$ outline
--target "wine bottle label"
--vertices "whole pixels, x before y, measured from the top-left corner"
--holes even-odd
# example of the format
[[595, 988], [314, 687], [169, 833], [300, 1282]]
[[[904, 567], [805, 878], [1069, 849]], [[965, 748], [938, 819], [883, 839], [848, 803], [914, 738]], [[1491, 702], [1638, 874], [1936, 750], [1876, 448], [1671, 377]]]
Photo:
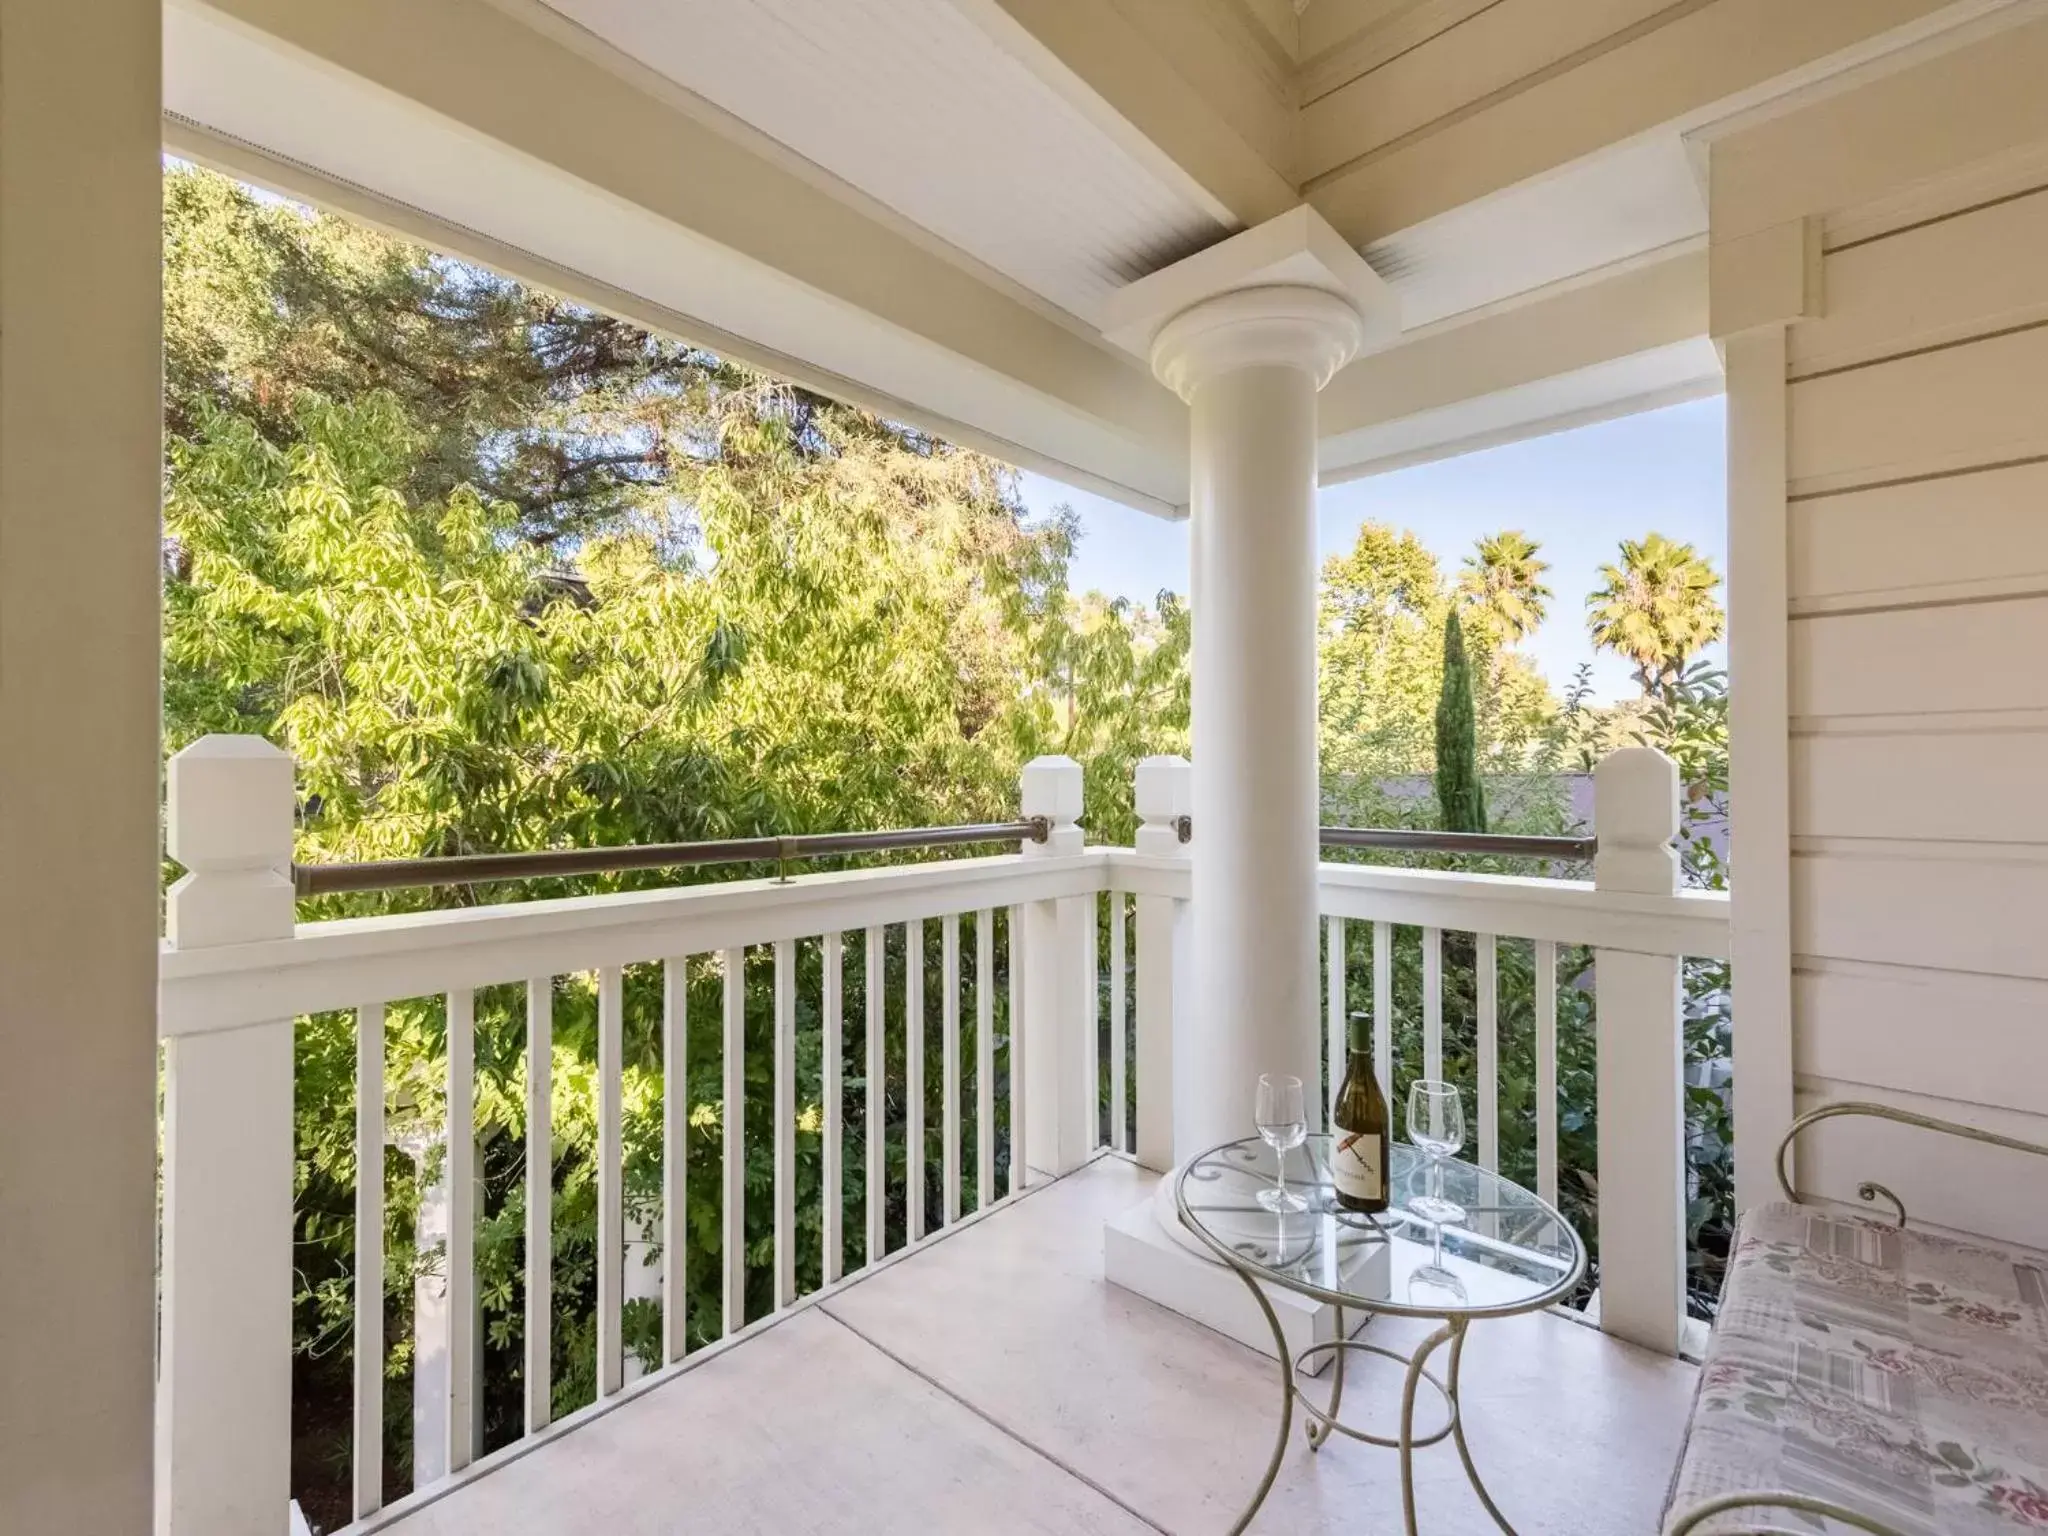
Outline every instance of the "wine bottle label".
[[1332, 1171], [1335, 1185], [1340, 1195], [1359, 1200], [1378, 1201], [1384, 1197], [1383, 1135], [1375, 1132], [1358, 1132], [1338, 1128]]

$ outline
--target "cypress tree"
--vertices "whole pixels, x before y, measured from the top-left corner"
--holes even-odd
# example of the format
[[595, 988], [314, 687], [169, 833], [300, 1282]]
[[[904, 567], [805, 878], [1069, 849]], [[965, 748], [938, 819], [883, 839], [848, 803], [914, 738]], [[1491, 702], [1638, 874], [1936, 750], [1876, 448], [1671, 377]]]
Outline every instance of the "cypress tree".
[[1439, 805], [1441, 830], [1457, 832], [1484, 832], [1487, 824], [1477, 761], [1475, 710], [1469, 664], [1458, 613], [1452, 609], [1445, 626], [1443, 676], [1435, 720], [1436, 762], [1434, 780]]

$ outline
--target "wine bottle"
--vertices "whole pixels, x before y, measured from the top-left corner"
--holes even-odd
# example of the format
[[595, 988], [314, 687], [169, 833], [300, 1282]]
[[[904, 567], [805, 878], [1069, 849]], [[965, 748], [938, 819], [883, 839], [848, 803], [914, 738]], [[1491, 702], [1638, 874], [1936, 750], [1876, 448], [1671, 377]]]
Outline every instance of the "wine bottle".
[[1332, 1117], [1334, 1130], [1332, 1168], [1336, 1202], [1343, 1209], [1367, 1213], [1384, 1212], [1388, 1207], [1389, 1137], [1390, 1117], [1387, 1103], [1370, 1061], [1369, 1015], [1355, 1012], [1349, 1019], [1347, 1070], [1338, 1091]]

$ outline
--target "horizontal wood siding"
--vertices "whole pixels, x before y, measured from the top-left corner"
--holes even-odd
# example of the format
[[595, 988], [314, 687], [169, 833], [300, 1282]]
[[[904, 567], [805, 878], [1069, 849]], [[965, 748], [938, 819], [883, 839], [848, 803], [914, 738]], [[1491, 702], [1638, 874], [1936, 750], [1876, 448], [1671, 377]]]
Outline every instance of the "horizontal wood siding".
[[2048, 459], [1930, 480], [1797, 501], [1789, 507], [1789, 587], [1794, 614], [1976, 595], [2048, 593]]
[[1807, 959], [1795, 974], [1795, 1000], [1803, 1022], [1795, 1057], [1801, 1075], [1917, 1092], [1964, 1104], [1979, 1104], [2017, 1112], [2039, 1112], [2041, 1085], [2048, 1080], [2048, 983], [2031, 979], [1959, 974], [1914, 966]]
[[1802, 836], [1835, 839], [1897, 839], [1968, 843], [2048, 845], [2048, 733], [2038, 729], [1950, 731], [1938, 730], [1799, 735], [1791, 742], [1792, 824]]
[[[1824, 258], [1825, 317], [1792, 325], [1788, 335], [1788, 561], [1795, 1075], [1802, 1109], [1832, 1098], [1871, 1098], [2048, 1140], [2048, 186], [1841, 245]], [[1801, 1186], [1853, 1202], [1859, 1180], [1889, 1183], [1924, 1220], [2026, 1241], [2048, 1241], [2048, 1201], [2025, 1213], [2009, 1197], [2016, 1175], [2048, 1188], [2048, 1169], [1891, 1124], [1831, 1122], [1801, 1148]]]
[[1794, 380], [1815, 372], [1868, 361], [2048, 318], [2048, 276], [2041, 257], [2048, 248], [2048, 186], [1958, 216], [1942, 218], [1830, 253], [1826, 261], [1826, 314], [1793, 328], [1788, 338], [1789, 373]]
[[[1800, 1138], [1800, 1187], [1889, 1217], [1889, 1205], [1864, 1206], [1855, 1196], [1860, 1182], [1873, 1179], [1898, 1194], [1913, 1220], [1968, 1234], [1990, 1235], [2037, 1248], [2048, 1248], [2048, 1200], [2028, 1197], [2042, 1189], [2042, 1158], [1975, 1145], [1908, 1126], [1867, 1118], [1845, 1118], [1824, 1123]], [[2032, 1114], [2014, 1113], [1903, 1090], [1877, 1091], [1858, 1081], [1817, 1078], [1801, 1083], [1796, 1105], [1802, 1113], [1833, 1099], [1873, 1099], [1909, 1110], [2039, 1142], [2048, 1122]]]
[[1936, 969], [2048, 979], [2048, 856], [2022, 858], [1910, 857], [1897, 854], [1795, 853], [1793, 864], [1793, 936], [1796, 955], [1887, 963], [1912, 962]]
[[1790, 477], [1793, 494], [1897, 480], [1921, 474], [1949, 473], [2048, 453], [2048, 324], [1796, 381], [1790, 390]]
[[[2048, 597], [1884, 609], [1874, 612], [1797, 619], [1791, 631], [1791, 712], [1795, 717], [2018, 710], [2048, 708]], [[1923, 537], [1940, 537], [1932, 528]]]

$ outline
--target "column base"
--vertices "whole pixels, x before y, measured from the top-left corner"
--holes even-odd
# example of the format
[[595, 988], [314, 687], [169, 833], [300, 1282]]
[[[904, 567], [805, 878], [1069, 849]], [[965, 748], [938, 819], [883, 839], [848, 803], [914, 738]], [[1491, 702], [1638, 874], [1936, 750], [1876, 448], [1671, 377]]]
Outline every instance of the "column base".
[[[1149, 1199], [1105, 1223], [1104, 1249], [1105, 1277], [1113, 1284], [1182, 1315], [1270, 1358], [1274, 1353], [1274, 1335], [1242, 1280], [1181, 1226], [1173, 1204], [1174, 1173], [1167, 1174]], [[1338, 1336], [1337, 1308], [1276, 1286], [1264, 1286], [1292, 1353], [1296, 1355], [1314, 1344], [1334, 1342]], [[1360, 1310], [1346, 1315], [1347, 1332], [1355, 1334], [1371, 1317]], [[1332, 1356], [1325, 1354], [1310, 1362], [1308, 1374], [1320, 1374]]]

